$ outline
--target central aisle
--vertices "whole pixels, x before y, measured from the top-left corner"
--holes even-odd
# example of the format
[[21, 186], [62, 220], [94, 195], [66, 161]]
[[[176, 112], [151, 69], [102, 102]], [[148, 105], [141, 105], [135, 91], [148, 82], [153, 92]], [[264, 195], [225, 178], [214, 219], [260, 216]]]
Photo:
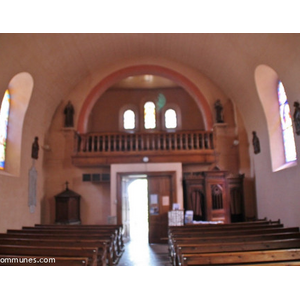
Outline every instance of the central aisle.
[[168, 255], [168, 244], [148, 244], [146, 240], [130, 240], [125, 243], [125, 250], [117, 266], [171, 266]]

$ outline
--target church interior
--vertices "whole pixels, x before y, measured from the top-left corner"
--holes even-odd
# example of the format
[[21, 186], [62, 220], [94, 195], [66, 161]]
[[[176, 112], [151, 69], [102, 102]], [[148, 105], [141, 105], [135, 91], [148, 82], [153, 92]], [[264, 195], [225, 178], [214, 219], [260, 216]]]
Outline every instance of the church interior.
[[[140, 298], [147, 289], [151, 294], [177, 299], [201, 294], [216, 298], [235, 295], [283, 297], [297, 293], [297, 267], [267, 268], [262, 266], [300, 266], [300, 206], [297, 187], [300, 179], [298, 161], [300, 145], [300, 70], [300, 35], [294, 32], [274, 33], [271, 21], [264, 31], [242, 31], [242, 17], [250, 23], [267, 23], [266, 15], [285, 12], [285, 7], [267, 6], [267, 13], [260, 14], [265, 7], [263, 3], [247, 7], [247, 14], [227, 11], [228, 2], [212, 7], [213, 17], [206, 11], [186, 4], [188, 19], [184, 19], [184, 9], [181, 4], [179, 13], [176, 1], [166, 8], [176, 14], [176, 21], [166, 22], [165, 3], [153, 1], [146, 13], [127, 12], [130, 1], [119, 5], [119, 9], [92, 9], [88, 2], [77, 11], [78, 3], [62, 7], [46, 14], [26, 10], [31, 6], [27, 2], [11, 8], [9, 16], [20, 21], [24, 28], [32, 22], [33, 28], [0, 34], [0, 265], [4, 271], [0, 277], [3, 293], [39, 298], [43, 295], [57, 297], [59, 293], [74, 298], [101, 296]], [[118, 20], [123, 20], [124, 31], [103, 32], [105, 26]], [[43, 30], [43, 18], [59, 25], [59, 30]], [[224, 25], [221, 30], [202, 32], [217, 19]], [[166, 26], [165, 33], [155, 32], [154, 23]], [[59, 266], [100, 266], [96, 268], [59, 268]], [[183, 30], [186, 23], [193, 24], [193, 30]], [[94, 25], [84, 32], [84, 22]], [[142, 30], [144, 22], [150, 24], [150, 30]], [[58, 268], [48, 268], [53, 258]], [[234, 30], [225, 31], [228, 24], [234, 24]], [[135, 29], [126, 31], [127, 25], [132, 23]], [[200, 23], [203, 27], [198, 32], [194, 30]], [[68, 23], [66, 15], [76, 19]], [[289, 22], [294, 13], [289, 8]], [[40, 265], [39, 273], [35, 272], [34, 266]], [[14, 26], [11, 18], [5, 25]]]
[[[242, 199], [236, 212], [242, 220], [263, 219], [279, 220], [287, 226], [300, 226], [298, 192], [297, 188], [299, 179], [297, 156], [299, 145], [294, 103], [299, 102], [298, 67], [300, 39], [298, 34], [219, 34], [215, 33], [183, 34], [29, 34], [0, 34], [1, 48], [0, 59], [2, 67], [0, 86], [2, 96], [7, 89], [10, 94], [10, 107], [5, 155], [5, 165], [1, 170], [0, 232], [34, 225], [55, 223], [55, 197], [66, 189], [66, 181], [69, 188], [80, 195], [80, 220], [82, 224], [101, 224], [119, 222], [122, 218], [122, 194], [120, 182], [124, 176], [160, 173], [173, 174], [170, 204], [177, 203], [181, 209], [187, 209], [186, 184], [188, 178], [195, 178], [214, 171], [226, 172], [226, 177], [242, 178]], [[286, 96], [285, 105], [288, 109], [294, 146], [289, 145], [284, 148], [287, 134], [283, 137], [278, 85], [281, 81]], [[145, 107], [146, 102], [154, 104], [154, 124], [145, 129]], [[175, 125], [168, 125], [166, 119], [167, 110], [175, 115]], [[34, 138], [38, 138], [38, 158], [32, 158]], [[134, 114], [133, 119], [126, 126], [124, 119], [125, 111]], [[67, 124], [67, 104], [72, 106], [71, 123]], [[34, 184], [30, 184], [32, 167], [36, 173]], [[253, 131], [258, 139], [258, 150], [253, 138]], [[203, 212], [202, 219], [208, 218]]]
[[[299, 78], [299, 65], [300, 35], [291, 33], [15, 33], [2, 33], [0, 37], [0, 60], [2, 68], [0, 84], [1, 99], [0, 226], [0, 248], [4, 259], [6, 251], [24, 251], [49, 247], [50, 237], [57, 230], [61, 236], [49, 253], [58, 253], [63, 244], [67, 253], [72, 242], [63, 239], [75, 239], [75, 234], [86, 247], [95, 242], [82, 235], [101, 233], [101, 249], [101, 258], [89, 252], [92, 248], [85, 249], [86, 260], [72, 260], [72, 264], [128, 266], [141, 264], [161, 266], [199, 264], [198, 258], [180, 258], [173, 237], [187, 236], [186, 232], [179, 233], [170, 227], [171, 215], [177, 223], [216, 223], [238, 230], [252, 222], [267, 222], [269, 227], [286, 227], [280, 230], [293, 229], [293, 247], [299, 248], [300, 205], [297, 187], [300, 179], [298, 161], [300, 143]], [[145, 254], [140, 261], [138, 255], [132, 260], [131, 253]], [[57, 262], [64, 264], [66, 259], [57, 255]], [[14, 234], [18, 234], [18, 242], [12, 242]], [[114, 231], [115, 241], [108, 239]]]

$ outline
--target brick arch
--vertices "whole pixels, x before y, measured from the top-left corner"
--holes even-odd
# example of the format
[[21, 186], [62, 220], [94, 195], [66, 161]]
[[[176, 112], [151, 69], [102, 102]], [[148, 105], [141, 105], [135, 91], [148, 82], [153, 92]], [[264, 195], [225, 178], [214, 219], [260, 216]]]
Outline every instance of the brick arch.
[[116, 71], [112, 73], [99, 82], [91, 91], [85, 100], [81, 109], [78, 120], [77, 129], [79, 133], [85, 133], [87, 130], [88, 119], [91, 112], [96, 102], [103, 93], [114, 84], [127, 77], [146, 74], [150, 74], [165, 77], [173, 81], [179, 85], [183, 88], [194, 98], [198, 105], [203, 115], [204, 124], [206, 130], [211, 130], [213, 125], [213, 119], [211, 111], [207, 101], [197, 86], [185, 76], [173, 70], [163, 67], [155, 65], [139, 65], [124, 68]]

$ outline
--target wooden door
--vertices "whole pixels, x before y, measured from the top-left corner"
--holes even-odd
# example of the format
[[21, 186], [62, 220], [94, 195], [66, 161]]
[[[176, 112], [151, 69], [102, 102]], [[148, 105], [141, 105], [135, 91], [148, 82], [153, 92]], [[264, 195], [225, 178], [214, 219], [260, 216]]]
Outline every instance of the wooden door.
[[148, 187], [149, 227], [149, 243], [166, 243], [168, 234], [168, 211], [172, 209], [173, 200], [174, 196], [174, 188], [173, 184], [172, 175], [148, 175]]
[[128, 191], [128, 187], [130, 182], [128, 177], [122, 177], [122, 183], [121, 187], [122, 191], [122, 216], [123, 232], [123, 236], [127, 238], [128, 236], [129, 238], [130, 230], [130, 221], [129, 206]]

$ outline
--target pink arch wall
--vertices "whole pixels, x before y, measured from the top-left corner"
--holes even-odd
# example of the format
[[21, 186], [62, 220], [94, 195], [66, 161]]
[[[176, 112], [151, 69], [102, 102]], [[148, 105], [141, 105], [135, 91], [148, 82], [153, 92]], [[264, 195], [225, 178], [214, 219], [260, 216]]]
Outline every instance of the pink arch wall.
[[103, 93], [110, 87], [114, 84], [127, 77], [136, 75], [151, 74], [160, 76], [165, 77], [177, 83], [189, 93], [197, 102], [203, 115], [204, 122], [206, 130], [212, 129], [213, 123], [213, 119], [211, 111], [207, 101], [197, 86], [186, 77], [179, 73], [173, 70], [163, 67], [155, 65], [138, 65], [124, 68], [116, 71], [107, 76], [94, 87], [85, 100], [79, 114], [77, 129], [79, 133], [85, 133], [87, 130], [88, 119], [91, 112], [96, 102]]

